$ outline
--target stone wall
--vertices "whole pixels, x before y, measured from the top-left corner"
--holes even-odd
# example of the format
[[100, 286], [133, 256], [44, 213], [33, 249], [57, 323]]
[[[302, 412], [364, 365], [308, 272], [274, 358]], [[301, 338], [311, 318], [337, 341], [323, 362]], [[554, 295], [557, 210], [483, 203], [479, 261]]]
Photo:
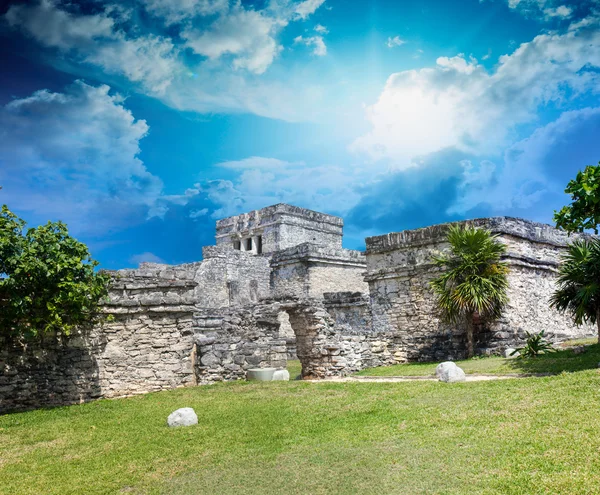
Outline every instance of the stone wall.
[[325, 293], [324, 306], [334, 321], [334, 328], [339, 344], [340, 355], [344, 358], [345, 366], [340, 374], [345, 375], [367, 368], [395, 364], [401, 361], [402, 355], [398, 353], [398, 347], [393, 333], [373, 329], [369, 295], [358, 292]]
[[19, 342], [10, 342], [0, 339], [0, 414], [20, 410], [24, 410], [47, 406], [54, 406], [86, 401], [102, 396], [97, 358], [97, 351], [102, 349], [96, 336], [83, 333], [80, 335], [65, 339], [50, 337], [41, 345], [26, 344]]
[[203, 384], [226, 380], [245, 379], [247, 370], [251, 368], [268, 367], [285, 368], [287, 361], [286, 339], [280, 336], [279, 305], [264, 303], [242, 308], [231, 308], [216, 314], [206, 311], [198, 312], [195, 317], [197, 353], [196, 373], [198, 382]]
[[195, 384], [194, 364], [195, 360], [192, 320], [194, 308], [191, 304], [195, 283], [183, 280], [170, 280], [152, 276], [148, 271], [136, 272], [119, 272], [111, 291], [111, 302], [104, 309], [114, 316], [114, 320], [96, 328], [84, 330], [68, 338], [49, 337], [40, 343], [0, 342], [0, 413], [17, 410], [82, 402], [100, 397], [117, 397]]
[[261, 235], [263, 253], [271, 253], [301, 244], [306, 242], [310, 242], [321, 245], [341, 248], [342, 242], [343, 220], [338, 217], [286, 204], [279, 204], [217, 221], [216, 241], [218, 246], [232, 246], [234, 240], [242, 240]]
[[270, 257], [253, 255], [248, 252], [237, 251], [228, 247], [210, 246], [203, 249], [204, 259], [200, 268], [196, 273], [193, 280], [197, 283], [195, 305], [200, 308], [220, 308], [252, 304], [270, 296]]
[[[309, 379], [317, 379], [344, 376], [365, 368], [397, 363], [402, 359], [393, 335], [372, 331], [368, 295], [358, 292], [325, 293], [322, 299], [272, 300], [250, 307], [229, 308], [224, 316], [208, 313], [197, 315], [196, 330], [196, 341], [198, 348], [197, 376], [200, 383], [209, 383], [217, 381], [243, 379], [247, 370], [256, 367], [285, 367], [289, 351], [288, 324], [295, 337], [295, 352], [302, 365], [302, 377]], [[285, 329], [280, 325], [285, 321]]]
[[364, 292], [369, 288], [364, 279], [366, 264], [364, 254], [359, 251], [319, 246], [309, 243], [305, 243], [300, 245], [275, 253], [271, 261], [271, 293], [273, 297], [282, 298], [316, 299], [323, 298], [324, 292], [331, 292], [352, 291]]
[[[448, 226], [444, 225], [368, 238], [366, 254], [341, 248], [342, 219], [286, 205], [277, 205], [217, 223], [218, 245], [203, 248], [204, 261], [173, 266], [143, 262], [138, 269], [112, 272], [114, 282], [105, 311], [114, 315], [114, 321], [66, 339], [56, 338], [37, 344], [0, 342], [0, 413], [18, 409], [66, 404], [101, 397], [114, 397], [196, 384], [245, 378], [247, 369], [255, 367], [285, 367], [287, 359], [299, 357], [305, 378], [323, 378], [347, 375], [360, 369], [415, 360], [443, 360], [464, 357], [466, 346], [464, 326], [443, 323], [428, 283], [439, 273], [430, 258], [448, 247], [444, 239]], [[492, 230], [508, 247], [510, 301], [500, 321], [476, 326], [477, 353], [491, 353], [521, 343], [525, 332], [545, 330], [552, 341], [595, 335], [593, 326], [574, 327], [569, 318], [549, 308], [548, 300], [554, 288], [559, 258], [569, 240], [566, 235], [546, 225], [503, 217], [471, 221], [474, 225]], [[260, 255], [233, 249], [230, 235], [261, 233], [276, 251]]]
[[188, 303], [193, 304], [200, 308], [223, 308], [233, 305], [242, 305], [255, 303], [260, 299], [270, 297], [270, 256], [255, 256], [248, 252], [237, 251], [227, 246], [208, 246], [203, 248], [203, 261], [178, 265], [170, 265], [151, 263], [141, 263], [138, 269], [115, 271], [116, 276], [132, 277], [144, 280], [153, 277], [168, 280], [186, 281], [193, 282], [193, 286]]
[[[431, 262], [431, 257], [448, 248], [445, 238], [448, 224], [421, 229], [367, 238], [367, 280], [370, 288], [373, 329], [377, 332], [392, 333], [398, 344], [397, 352], [406, 360], [439, 360], [464, 357], [466, 350], [464, 324], [450, 325], [441, 319], [428, 283], [439, 273]], [[507, 347], [522, 343], [525, 331], [536, 332], [545, 330], [549, 339], [556, 340], [594, 335], [594, 330], [591, 326], [575, 327], [568, 316], [562, 315], [549, 307], [549, 299], [554, 289], [559, 257], [570, 239], [563, 233], [549, 226], [512, 218], [500, 217], [471, 221], [476, 226], [486, 228], [499, 235], [499, 240], [507, 244], [508, 250], [505, 258], [510, 268], [508, 296], [510, 301], [501, 319], [493, 324], [480, 324], [476, 329], [476, 351], [481, 354], [497, 353]]]

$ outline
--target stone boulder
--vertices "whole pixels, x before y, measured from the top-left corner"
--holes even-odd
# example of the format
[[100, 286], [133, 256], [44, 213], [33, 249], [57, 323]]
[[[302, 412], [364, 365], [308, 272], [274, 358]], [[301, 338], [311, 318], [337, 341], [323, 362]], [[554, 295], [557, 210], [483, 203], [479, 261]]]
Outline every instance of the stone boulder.
[[289, 381], [290, 377], [289, 372], [286, 370], [278, 370], [274, 372], [272, 380], [275, 381]]
[[513, 348], [507, 348], [504, 353], [505, 357], [505, 358], [510, 359], [518, 357], [521, 354], [517, 352], [513, 356], [512, 353], [516, 350]]
[[198, 424], [198, 418], [193, 408], [185, 407], [177, 410], [170, 414], [167, 419], [167, 423], [169, 427], [189, 426], [193, 425]]
[[447, 361], [439, 364], [436, 368], [436, 375], [440, 381], [448, 383], [463, 382], [466, 380], [466, 376], [463, 370], [454, 363], [455, 362]]

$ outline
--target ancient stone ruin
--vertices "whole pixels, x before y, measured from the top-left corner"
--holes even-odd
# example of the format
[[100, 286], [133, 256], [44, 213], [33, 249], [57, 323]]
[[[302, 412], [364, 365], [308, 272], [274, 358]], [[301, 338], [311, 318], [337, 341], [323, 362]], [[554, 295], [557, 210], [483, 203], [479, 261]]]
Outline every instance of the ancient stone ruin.
[[[139, 268], [111, 272], [114, 280], [106, 310], [115, 320], [70, 338], [49, 340], [39, 345], [0, 344], [0, 412], [84, 401], [101, 397], [116, 397], [178, 387], [245, 378], [247, 368], [285, 366], [288, 359], [297, 357], [302, 362], [302, 377], [315, 379], [346, 375], [364, 368], [410, 361], [458, 359], [466, 355], [466, 339], [463, 327], [442, 322], [428, 284], [436, 272], [430, 256], [444, 249], [447, 224], [367, 238], [365, 253], [342, 248], [343, 219], [282, 203], [216, 222], [216, 245], [203, 248], [203, 261], [175, 266], [142, 262]], [[594, 327], [575, 327], [569, 319], [549, 308], [549, 298], [553, 290], [559, 257], [569, 238], [550, 226], [517, 219], [501, 217], [470, 221], [497, 234], [508, 247], [506, 259], [510, 266], [510, 303], [501, 319], [491, 324], [481, 323], [476, 329], [476, 345], [478, 354], [499, 353], [521, 341], [525, 331], [545, 331], [550, 339], [557, 340], [594, 335]]]

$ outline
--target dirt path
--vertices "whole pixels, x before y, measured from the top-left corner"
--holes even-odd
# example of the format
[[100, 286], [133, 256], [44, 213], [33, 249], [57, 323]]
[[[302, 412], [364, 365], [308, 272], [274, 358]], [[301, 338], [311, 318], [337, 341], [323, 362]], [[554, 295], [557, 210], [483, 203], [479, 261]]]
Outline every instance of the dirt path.
[[[315, 383], [340, 382], [366, 382], [370, 383], [377, 382], [383, 383], [388, 382], [394, 383], [399, 382], [424, 381], [438, 381], [437, 377], [431, 376], [352, 376], [340, 378], [330, 378], [319, 380], [303, 380], [305, 381]], [[521, 374], [499, 375], [466, 374], [466, 382], [486, 381], [538, 377], [552, 376], [552, 373], [543, 373], [539, 374]]]

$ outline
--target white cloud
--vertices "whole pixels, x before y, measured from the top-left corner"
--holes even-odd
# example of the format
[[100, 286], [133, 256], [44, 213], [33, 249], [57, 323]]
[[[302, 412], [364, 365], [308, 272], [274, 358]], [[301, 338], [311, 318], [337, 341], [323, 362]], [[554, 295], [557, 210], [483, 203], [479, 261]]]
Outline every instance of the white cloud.
[[325, 56], [327, 53], [327, 48], [322, 37], [323, 36], [315, 36], [309, 37], [297, 36], [293, 41], [298, 44], [303, 44], [309, 47], [312, 47], [313, 49], [312, 53], [317, 56]]
[[461, 55], [452, 58], [440, 57], [435, 67], [401, 72], [390, 76], [378, 101], [367, 109], [367, 117], [372, 125], [372, 130], [355, 141], [350, 149], [365, 152], [373, 159], [387, 158], [393, 160], [396, 167], [405, 168], [413, 164], [412, 158], [448, 147], [479, 154], [497, 152], [509, 142], [512, 131], [516, 125], [534, 121], [537, 117], [538, 108], [551, 102], [558, 104], [588, 91], [598, 92], [600, 76], [593, 68], [600, 68], [600, 29], [586, 29], [572, 30], [562, 34], [543, 34], [520, 46], [511, 54], [500, 57], [497, 67], [491, 74], [474, 59], [467, 60]]
[[176, 23], [199, 16], [209, 16], [226, 12], [229, 6], [229, 0], [140, 0], [148, 12], [157, 17], [164, 19], [167, 25]]
[[136, 120], [130, 111], [123, 107], [121, 97], [109, 94], [109, 86], [94, 87], [78, 81], [61, 94], [44, 90], [38, 91], [26, 98], [14, 100], [0, 109], [0, 124], [3, 134], [0, 143], [0, 179], [4, 187], [2, 192], [7, 202], [20, 211], [27, 211], [45, 220], [49, 218], [62, 219], [78, 232], [108, 230], [123, 222], [131, 221], [130, 215], [138, 215], [152, 205], [161, 193], [162, 181], [148, 171], [138, 156], [140, 151], [139, 142], [149, 132], [145, 120]]
[[387, 42], [386, 40], [386, 45], [388, 48], [392, 48], [397, 46], [401, 46], [407, 42], [403, 40], [398, 36], [393, 36], [395, 37], [388, 37]]
[[318, 24], [314, 27], [314, 31], [315, 31], [320, 34], [328, 34], [329, 32], [329, 30], [324, 26], [320, 24]]
[[103, 67], [106, 71], [123, 75], [133, 82], [141, 82], [152, 92], [162, 96], [175, 76], [183, 69], [176, 60], [176, 49], [170, 40], [152, 35], [130, 40], [120, 39], [113, 43], [104, 44], [91, 52], [85, 57], [85, 61]]
[[275, 37], [279, 30], [286, 25], [287, 21], [265, 15], [259, 12], [238, 7], [235, 11], [217, 19], [206, 31], [201, 31], [191, 28], [181, 33], [187, 41], [187, 45], [199, 54], [215, 60], [225, 55], [233, 55], [233, 67], [238, 68], [243, 68], [255, 73], [260, 74], [266, 71], [282, 48], [276, 40]]
[[76, 46], [88, 46], [98, 38], [113, 38], [114, 20], [104, 13], [95, 15], [85, 15], [75, 16], [65, 11], [58, 9], [52, 0], [42, 0], [36, 5], [19, 4], [10, 6], [5, 15], [6, 19], [10, 25], [23, 27], [30, 35], [46, 45], [68, 50]]
[[294, 13], [301, 19], [305, 20], [317, 10], [326, 0], [306, 0], [295, 5]]
[[[181, 34], [186, 40], [186, 45], [199, 54], [205, 56], [214, 61], [226, 56], [231, 56], [233, 68], [246, 69], [257, 74], [264, 73], [283, 49], [277, 39], [279, 33], [291, 20], [306, 19], [322, 5], [325, 0], [307, 0], [299, 3], [290, 3], [289, 1], [273, 2], [262, 10], [253, 10], [238, 3], [215, 21], [206, 29], [200, 30], [195, 27], [189, 27]], [[321, 36], [307, 38], [307, 43], [314, 47], [314, 54], [323, 55], [327, 52]], [[319, 25], [315, 29], [327, 30], [323, 26]]]
[[254, 169], [273, 170], [277, 170], [296, 165], [301, 167], [305, 164], [301, 162], [296, 164], [273, 158], [255, 156], [235, 161], [230, 161], [219, 163], [219, 166], [225, 168], [241, 170]]
[[508, 0], [507, 3], [509, 8], [518, 12], [525, 16], [539, 20], [550, 21], [556, 19], [567, 19], [573, 16], [576, 11], [585, 12], [592, 12], [597, 11], [600, 6], [600, 1], [596, 0]]
[[[529, 209], [541, 199], [543, 195], [550, 195], [557, 200], [552, 206], [559, 208], [566, 199], [562, 193], [567, 182], [574, 174], [574, 170], [596, 162], [600, 152], [600, 142], [597, 138], [600, 128], [600, 108], [587, 108], [565, 112], [556, 120], [538, 129], [530, 136], [512, 145], [505, 151], [503, 162], [499, 168], [487, 160], [476, 166], [469, 161], [464, 162], [462, 180], [459, 190], [459, 200], [449, 209], [451, 213], [464, 213], [481, 204], [487, 205], [497, 212], [504, 212], [522, 209]], [[548, 221], [552, 210], [550, 206], [543, 220]]]
[[368, 181], [369, 175], [365, 169], [351, 169], [335, 166], [308, 166], [302, 163], [294, 163], [267, 157], [252, 157], [246, 159], [218, 164], [223, 168], [234, 169], [241, 172], [235, 180], [215, 180], [195, 185], [194, 189], [197, 193], [197, 197], [204, 198], [217, 206], [210, 216], [213, 218], [221, 218], [273, 204], [284, 202], [324, 211], [344, 212], [350, 210], [360, 199], [360, 194], [355, 191], [356, 184]]
[[165, 103], [175, 109], [205, 113], [230, 113], [249, 112], [261, 116], [295, 122], [311, 120], [316, 122], [319, 117], [327, 112], [327, 96], [318, 81], [308, 81], [304, 78], [295, 78], [295, 74], [283, 73], [279, 79], [263, 78], [244, 72], [204, 71], [200, 67], [193, 77], [183, 77], [175, 81], [168, 89], [162, 98]]
[[199, 210], [192, 210], [189, 215], [189, 218], [193, 219], [197, 219], [207, 215], [209, 211], [207, 207]]
[[171, 40], [153, 35], [142, 36], [131, 39], [122, 31], [117, 28], [114, 21], [107, 13], [115, 9], [108, 9], [103, 13], [91, 15], [76, 15], [58, 7], [58, 4], [49, 0], [43, 0], [33, 5], [20, 4], [11, 6], [4, 16], [11, 27], [20, 29], [44, 45], [75, 54], [77, 61], [98, 65], [108, 72], [122, 75], [134, 82], [142, 83], [151, 93], [163, 94], [179, 68], [176, 60], [177, 52]]
[[146, 252], [134, 255], [129, 258], [129, 262], [132, 264], [138, 265], [141, 263], [156, 263], [163, 264], [166, 262], [156, 255], [150, 252]]
[[[101, 12], [83, 16], [74, 3], [46, 0], [37, 3], [12, 5], [4, 16], [12, 27], [35, 39], [43, 45], [58, 50], [61, 64], [70, 64], [69, 70], [77, 73], [79, 64], [86, 63], [136, 83], [135, 89], [157, 98], [175, 109], [205, 113], [248, 112], [267, 117], [295, 121], [317, 120], [319, 114], [326, 112], [326, 101], [322, 81], [309, 81], [301, 68], [294, 72], [280, 70], [278, 77], [262, 76], [273, 63], [282, 49], [279, 39], [281, 32], [289, 22], [302, 19], [297, 10], [306, 17], [318, 7], [317, 3], [286, 0], [272, 0], [261, 10], [254, 10], [236, 2], [228, 6], [224, 0], [137, 0], [154, 15], [163, 17], [164, 23], [177, 22], [171, 29], [179, 35], [171, 37], [145, 33], [142, 26], [133, 23], [137, 17], [134, 11], [110, 5]], [[186, 45], [207, 59], [198, 61], [184, 55]], [[321, 54], [326, 51], [325, 45], [316, 38], [311, 41], [314, 53]], [[203, 29], [193, 16], [209, 16], [202, 19]], [[84, 74], [89, 75], [89, 68], [84, 68]]]
[[543, 12], [546, 18], [558, 18], [565, 19], [571, 17], [573, 10], [569, 7], [562, 5], [555, 8], [547, 8], [543, 10]]

